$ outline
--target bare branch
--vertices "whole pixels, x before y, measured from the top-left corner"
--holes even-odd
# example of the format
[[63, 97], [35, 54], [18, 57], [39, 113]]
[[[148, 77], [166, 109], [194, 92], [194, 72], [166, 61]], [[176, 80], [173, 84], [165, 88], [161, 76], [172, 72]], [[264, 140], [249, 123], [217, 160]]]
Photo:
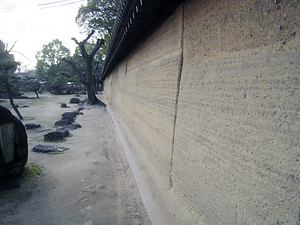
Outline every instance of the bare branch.
[[87, 59], [88, 58], [93, 58], [96, 53], [100, 48], [104, 43], [105, 45], [105, 40], [103, 39], [97, 39], [97, 42], [95, 46], [94, 47], [94, 48], [90, 54], [88, 54], [84, 46], [84, 45], [88, 40], [94, 33], [94, 30], [92, 30], [92, 31], [88, 36], [86, 39], [81, 42], [78, 42], [76, 38], [72, 38], [73, 42], [74, 40], [75, 42], [80, 48], [81, 53], [83, 57], [83, 58]]
[[89, 57], [92, 58], [93, 58], [96, 53], [100, 48], [104, 43], [105, 45], [105, 40], [103, 39], [97, 39], [97, 42], [94, 48], [90, 54]]
[[93, 35], [95, 31], [93, 29], [86, 39], [81, 42], [83, 45], [87, 42], [89, 38]]
[[86, 74], [84, 72], [82, 73], [78, 68], [72, 58], [70, 56], [70, 59], [63, 58], [63, 60], [69, 64], [72, 68], [75, 73], [79, 76], [82, 83], [86, 84], [88, 81]]
[[76, 38], [75, 39], [74, 37], [70, 39], [72, 40], [78, 45], [80, 45]]
[[62, 60], [68, 63], [73, 69], [76, 74], [81, 75], [81, 73], [77, 66], [76, 65], [71, 57], [69, 58], [71, 59], [63, 58]]
[[88, 58], [88, 55], [84, 46], [84, 43], [82, 42], [78, 42], [76, 38], [75, 38], [70, 39], [75, 41], [75, 42], [80, 48], [81, 53], [84, 58]]
[[[17, 41], [15, 41], [11, 48], [10, 49], [9, 51], [8, 49], [8, 53], [13, 49]], [[6, 48], [6, 50], [7, 50], [7, 49]]]
[[96, 31], [92, 30], [91, 32], [86, 39], [85, 38], [82, 42], [78, 42], [76, 38], [73, 37], [72, 40], [76, 42], [75, 43], [79, 46], [83, 57], [85, 58], [89, 58], [91, 56], [89, 55], [88, 55], [84, 46], [86, 43], [94, 33]]
[[4, 54], [1, 56], [0, 60], [4, 59], [11, 51], [14, 47], [17, 41], [15, 41], [11, 48], [9, 49], [11, 50], [7, 50], [7, 44], [6, 47]]

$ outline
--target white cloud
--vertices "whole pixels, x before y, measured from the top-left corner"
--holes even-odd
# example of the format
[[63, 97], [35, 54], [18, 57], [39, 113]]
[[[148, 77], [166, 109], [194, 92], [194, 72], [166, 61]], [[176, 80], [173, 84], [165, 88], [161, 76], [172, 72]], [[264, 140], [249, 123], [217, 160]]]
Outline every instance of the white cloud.
[[[13, 53], [17, 61], [22, 63], [23, 68], [33, 69], [36, 64], [35, 54], [42, 49], [42, 45], [50, 43], [53, 39], [58, 39], [62, 41], [64, 46], [70, 49], [72, 54], [74, 52], [76, 45], [70, 38], [75, 37], [79, 40], [81, 40], [86, 36], [80, 34], [80, 30], [75, 21], [78, 10], [81, 4], [86, 4], [86, 1], [78, 2], [80, 0], [64, 0], [64, 2], [39, 6], [41, 4], [63, 1], [61, 0], [1, 0], [0, 5], [0, 39], [11, 46], [16, 40], [17, 42], [13, 50]], [[41, 9], [46, 6], [56, 6], [56, 7]], [[68, 3], [75, 3], [70, 5], [57, 6]]]

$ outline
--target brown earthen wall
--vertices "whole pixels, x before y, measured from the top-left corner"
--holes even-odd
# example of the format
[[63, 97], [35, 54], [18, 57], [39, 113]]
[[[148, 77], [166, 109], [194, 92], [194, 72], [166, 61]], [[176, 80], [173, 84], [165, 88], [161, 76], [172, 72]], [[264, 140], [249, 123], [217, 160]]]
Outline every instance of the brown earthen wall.
[[276, 4], [274, 0], [258, 1], [240, 1], [236, 0], [224, 1], [211, 0], [205, 1], [194, 0], [183, 3], [162, 26], [117, 67], [105, 81], [105, 93], [111, 104], [119, 113], [148, 156], [163, 178], [178, 194], [183, 202], [192, 213], [204, 216], [206, 224], [299, 224], [299, 122], [300, 34], [300, 2], [295, 0], [283, 0]]

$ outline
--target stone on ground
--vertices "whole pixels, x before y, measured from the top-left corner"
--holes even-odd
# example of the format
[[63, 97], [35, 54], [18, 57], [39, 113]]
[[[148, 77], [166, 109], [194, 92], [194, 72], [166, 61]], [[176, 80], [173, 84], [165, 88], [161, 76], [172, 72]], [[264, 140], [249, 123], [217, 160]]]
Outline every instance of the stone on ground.
[[71, 98], [70, 101], [71, 104], [78, 104], [80, 101], [80, 99], [78, 98]]
[[51, 132], [44, 135], [44, 141], [49, 141], [51, 142], [60, 141], [64, 139], [64, 136], [62, 132], [53, 131], [55, 132]]
[[72, 119], [63, 119], [55, 122], [55, 126], [63, 126], [71, 124], [73, 121]]
[[76, 111], [72, 112], [67, 112], [62, 114], [62, 119], [72, 119], [74, 122], [74, 119], [79, 113]]
[[70, 135], [68, 130], [64, 128], [60, 128], [56, 129], [56, 132], [61, 132], [62, 133], [64, 137], [68, 137]]
[[52, 146], [46, 145], [39, 145], [35, 146], [32, 150], [33, 152], [48, 153], [62, 152], [68, 150], [69, 150], [69, 148], [61, 147]]
[[30, 124], [25, 124], [25, 129], [34, 129], [39, 128], [42, 126], [38, 124], [28, 123]]

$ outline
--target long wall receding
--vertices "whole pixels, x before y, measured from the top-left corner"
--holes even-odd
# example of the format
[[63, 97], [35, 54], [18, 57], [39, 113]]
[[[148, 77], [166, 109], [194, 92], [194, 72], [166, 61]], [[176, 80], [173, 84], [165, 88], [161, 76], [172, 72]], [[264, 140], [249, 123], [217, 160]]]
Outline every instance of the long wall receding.
[[262, 1], [216, 0], [195, 0], [183, 2], [156, 31], [134, 49], [110, 74], [105, 80], [104, 90], [108, 102], [115, 110], [140, 145], [150, 163], [154, 165], [161, 176], [195, 218], [200, 214], [204, 219], [204, 224], [298, 224], [300, 201], [299, 197], [300, 153], [299, 145], [300, 97], [299, 85], [300, 73], [300, 3], [296, 0], [275, 1], [271, 0]]

